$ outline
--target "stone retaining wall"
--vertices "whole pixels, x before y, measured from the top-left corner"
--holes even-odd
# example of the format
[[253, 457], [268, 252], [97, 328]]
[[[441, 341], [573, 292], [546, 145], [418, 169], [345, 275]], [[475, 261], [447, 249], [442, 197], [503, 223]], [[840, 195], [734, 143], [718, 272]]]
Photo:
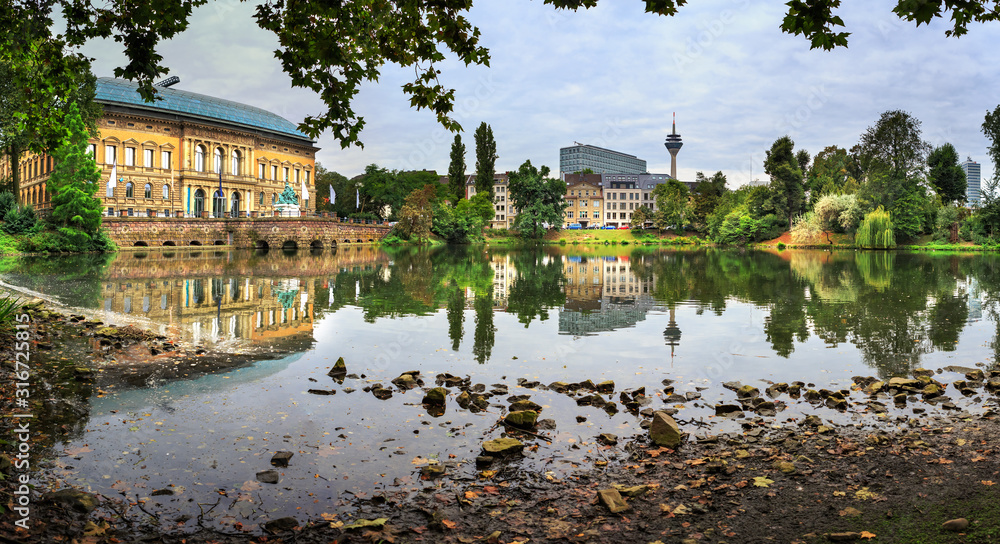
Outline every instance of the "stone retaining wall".
[[316, 217], [279, 218], [201, 219], [177, 218], [117, 218], [105, 217], [104, 226], [109, 235], [122, 250], [142, 247], [185, 246], [230, 246], [242, 248], [278, 248], [287, 247], [310, 248], [329, 248], [344, 244], [373, 243], [382, 239], [392, 228], [387, 225], [343, 223], [333, 219]]

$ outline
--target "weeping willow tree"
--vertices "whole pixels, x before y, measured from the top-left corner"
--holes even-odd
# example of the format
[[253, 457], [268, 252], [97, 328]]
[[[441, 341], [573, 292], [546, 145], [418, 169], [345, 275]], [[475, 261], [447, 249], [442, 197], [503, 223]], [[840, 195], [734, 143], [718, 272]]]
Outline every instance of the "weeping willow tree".
[[856, 233], [855, 242], [858, 247], [869, 249], [884, 249], [896, 247], [894, 232], [894, 227], [890, 213], [886, 211], [880, 206], [875, 210], [867, 214], [861, 223]]

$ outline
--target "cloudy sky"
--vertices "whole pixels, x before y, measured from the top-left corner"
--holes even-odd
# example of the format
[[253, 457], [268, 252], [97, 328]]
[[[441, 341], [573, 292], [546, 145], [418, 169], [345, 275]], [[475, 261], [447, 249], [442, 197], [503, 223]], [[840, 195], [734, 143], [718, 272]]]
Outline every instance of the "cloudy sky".
[[[646, 14], [640, 0], [602, 0], [597, 8], [581, 12], [557, 11], [538, 0], [478, 0], [468, 16], [482, 31], [482, 44], [491, 50], [491, 67], [468, 67], [453, 61], [442, 64], [441, 83], [457, 90], [456, 115], [463, 127], [470, 173], [475, 167], [473, 131], [483, 120], [492, 126], [498, 149], [497, 171], [513, 170], [526, 160], [558, 170], [559, 148], [578, 142], [610, 148], [645, 159], [651, 172], [669, 172], [669, 157], [663, 145], [674, 112], [685, 145], [678, 155], [679, 178], [693, 181], [696, 172], [725, 172], [731, 188], [762, 177], [764, 153], [775, 139], [786, 134], [813, 155], [830, 145], [850, 148], [883, 111], [903, 109], [922, 121], [924, 139], [935, 145], [953, 142], [963, 160], [967, 155], [983, 165], [984, 178], [993, 174], [980, 128], [986, 113], [1000, 104], [1000, 78], [991, 55], [1000, 45], [1000, 24], [973, 26], [962, 39], [945, 38], [946, 22], [918, 28], [893, 16], [891, 0], [851, 2], [839, 11], [850, 33], [850, 48], [829, 52], [810, 50], [806, 39], [783, 34], [778, 28], [786, 7], [782, 1], [699, 0], [670, 18]], [[263, 107], [295, 122], [323, 111], [322, 104], [309, 90], [293, 89], [273, 55], [277, 39], [254, 24], [253, 5], [224, 0], [197, 9], [188, 32], [158, 49], [181, 88]], [[438, 126], [431, 112], [411, 110], [400, 86], [412, 80], [414, 70], [388, 65], [379, 82], [365, 85], [354, 106], [368, 123], [361, 137], [365, 147], [343, 150], [329, 134], [320, 137], [318, 160], [327, 168], [352, 177], [372, 163], [392, 169], [432, 169], [446, 173], [452, 136]], [[122, 59], [113, 42], [87, 45], [97, 76], [109, 76]]]

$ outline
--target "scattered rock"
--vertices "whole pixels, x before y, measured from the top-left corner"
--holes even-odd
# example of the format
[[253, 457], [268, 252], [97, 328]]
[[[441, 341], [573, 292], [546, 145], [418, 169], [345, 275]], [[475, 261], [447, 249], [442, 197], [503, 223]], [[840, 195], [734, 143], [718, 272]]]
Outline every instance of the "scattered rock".
[[332, 368], [328, 373], [328, 376], [333, 377], [345, 377], [347, 372], [346, 365], [344, 358], [340, 356]]
[[777, 460], [773, 463], [772, 468], [776, 469], [785, 474], [790, 474], [796, 472], [796, 467], [793, 462]]
[[151, 493], [151, 496], [170, 496], [174, 495], [174, 490], [167, 488], [155, 490]]
[[755, 387], [748, 385], [744, 385], [737, 390], [737, 397], [742, 399], [753, 398], [760, 396], [760, 391]]
[[446, 401], [447, 394], [447, 390], [442, 387], [436, 387], [429, 390], [425, 395], [422, 401], [423, 404], [434, 406], [444, 406]]
[[467, 391], [463, 391], [456, 399], [456, 403], [463, 409], [468, 409], [472, 399], [470, 395]]
[[945, 530], [957, 532], [961, 532], [967, 529], [969, 525], [969, 521], [965, 518], [960, 518], [947, 521], [942, 524], [942, 528]]
[[679, 428], [675, 420], [664, 412], [656, 412], [653, 417], [652, 423], [650, 429], [650, 436], [654, 443], [659, 446], [674, 448], [680, 445], [683, 439]]
[[57, 504], [69, 509], [83, 513], [88, 513], [95, 509], [98, 504], [98, 500], [95, 495], [70, 488], [66, 488], [58, 491], [47, 493], [42, 497], [42, 501], [51, 504]]
[[531, 428], [535, 427], [537, 420], [537, 412], [530, 410], [509, 412], [504, 418], [504, 422], [509, 425], [520, 428]]
[[617, 513], [625, 511], [629, 509], [629, 507], [622, 497], [618, 490], [614, 489], [603, 489], [598, 491], [598, 497], [601, 503], [612, 513]]
[[599, 442], [605, 445], [616, 445], [618, 442], [618, 437], [611, 433], [603, 433], [598, 436]]
[[285, 451], [277, 451], [272, 457], [270, 461], [271, 465], [276, 466], [283, 467], [287, 467], [291, 458], [295, 455], [291, 452]]
[[508, 455], [520, 452], [524, 449], [524, 444], [518, 440], [511, 438], [498, 438], [500, 439], [491, 440], [484, 442], [482, 446], [484, 451], [488, 454], [503, 455]]
[[263, 525], [263, 529], [268, 532], [273, 534], [291, 530], [298, 526], [298, 522], [292, 517], [285, 517], [272, 520], [267, 522]]
[[716, 415], [727, 415], [739, 413], [742, 413], [742, 407], [738, 405], [729, 405], [721, 404], [715, 406]]
[[527, 410], [538, 412], [542, 412], [542, 406], [536, 403], [529, 400], [520, 400], [515, 402], [510, 406], [509, 411], [513, 412]]
[[615, 384], [613, 380], [607, 380], [597, 384], [595, 387], [596, 391], [607, 394], [613, 393], [615, 388]]
[[275, 470], [264, 470], [266, 471], [256, 472], [256, 479], [262, 483], [275, 484], [279, 483], [279, 472]]
[[922, 377], [920, 376], [929, 377], [935, 374], [933, 370], [931, 370], [924, 368], [918, 368], [914, 369], [912, 373], [914, 377]]
[[313, 389], [309, 389], [308, 388], [307, 393], [311, 394], [320, 395], [332, 395], [336, 394], [336, 390], [327, 390]]
[[627, 487], [621, 485], [615, 484], [614, 489], [618, 491], [620, 495], [626, 496], [632, 498], [643, 495], [649, 491], [650, 487], [647, 485], [639, 485]]

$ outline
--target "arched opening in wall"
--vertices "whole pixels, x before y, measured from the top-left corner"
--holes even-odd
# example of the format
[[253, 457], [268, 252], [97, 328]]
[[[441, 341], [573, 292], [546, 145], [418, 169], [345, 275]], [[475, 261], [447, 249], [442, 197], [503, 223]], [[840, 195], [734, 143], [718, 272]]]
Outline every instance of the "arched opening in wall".
[[298, 249], [298, 244], [293, 240], [288, 240], [283, 243], [282, 248], [284, 250], [293, 250]]
[[171, 259], [175, 257], [175, 253], [173, 252], [165, 252], [161, 254], [164, 259]]
[[346, 243], [350, 243], [352, 242], [348, 239], [344, 239], [344, 241], [342, 242]]
[[369, 244], [370, 243], [375, 241], [372, 239], [368, 239]]
[[226, 242], [222, 240], [215, 240], [213, 244], [217, 246], [226, 245]]
[[191, 246], [200, 246], [202, 245], [200, 241], [192, 241], [188, 244]]
[[255, 243], [255, 249], [261, 249], [265, 250], [269, 249], [269, 247], [268, 243], [264, 240], [257, 240]]
[[134, 243], [134, 247], [148, 247], [148, 243], [144, 241], [138, 241]]
[[310, 245], [311, 248], [316, 249], [321, 249], [323, 248], [323, 244], [321, 240], [313, 240]]
[[135, 259], [145, 259], [148, 255], [147, 253], [143, 252], [138, 252], [133, 255], [134, 260]]
[[176, 243], [173, 241], [165, 241], [163, 244], [163, 246], [167, 246], [172, 247], [176, 246]]
[[356, 242], [359, 243], [363, 243], [363, 240], [361, 239], [357, 239]]
[[205, 209], [205, 192], [200, 188], [195, 191], [194, 200], [194, 213], [195, 217], [200, 218], [202, 215], [202, 213]]
[[331, 242], [331, 248], [335, 250], [337, 249], [338, 243], [334, 238]]

